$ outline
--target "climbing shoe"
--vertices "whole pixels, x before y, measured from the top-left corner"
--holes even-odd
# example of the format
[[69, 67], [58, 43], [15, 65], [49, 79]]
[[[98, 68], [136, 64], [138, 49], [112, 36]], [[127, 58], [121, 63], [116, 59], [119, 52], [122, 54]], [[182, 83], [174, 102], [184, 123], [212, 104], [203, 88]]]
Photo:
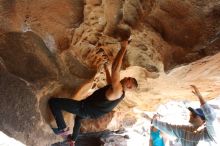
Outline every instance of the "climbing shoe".
[[65, 136], [69, 134], [69, 127], [68, 127], [65, 129], [52, 128], [53, 132], [57, 135]]

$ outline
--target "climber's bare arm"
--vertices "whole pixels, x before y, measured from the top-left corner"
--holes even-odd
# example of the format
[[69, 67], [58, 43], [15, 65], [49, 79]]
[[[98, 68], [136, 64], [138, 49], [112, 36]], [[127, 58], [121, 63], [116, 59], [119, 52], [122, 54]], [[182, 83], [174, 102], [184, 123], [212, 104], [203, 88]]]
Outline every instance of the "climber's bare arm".
[[128, 41], [124, 41], [122, 42], [121, 43], [121, 48], [117, 55], [116, 56], [115, 60], [113, 61], [112, 68], [111, 78], [112, 86], [112, 91], [110, 92], [110, 96], [116, 99], [120, 97], [122, 94], [122, 86], [120, 82], [120, 72], [122, 64], [122, 61], [126, 51], [126, 46], [127, 48]]
[[111, 78], [111, 77], [108, 67], [107, 63], [104, 64], [104, 69], [105, 71], [107, 84], [111, 84], [112, 83]]

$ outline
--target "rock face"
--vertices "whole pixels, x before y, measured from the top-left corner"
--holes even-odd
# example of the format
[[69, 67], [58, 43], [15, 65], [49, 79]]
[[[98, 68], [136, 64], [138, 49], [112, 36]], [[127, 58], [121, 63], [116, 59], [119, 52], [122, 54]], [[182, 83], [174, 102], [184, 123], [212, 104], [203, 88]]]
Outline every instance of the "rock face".
[[[43, 133], [42, 137], [40, 136], [39, 135], [39, 140], [43, 140], [43, 136], [45, 136], [45, 134], [42, 129], [36, 129], [36, 127], [43, 127], [40, 125], [41, 119], [37, 99], [35, 94], [30, 86], [27, 82], [20, 78], [4, 70], [3, 72], [1, 69], [0, 78], [1, 103], [0, 104], [2, 108], [0, 114], [1, 119], [0, 129], [9, 135], [15, 137], [23, 142], [28, 143], [30, 143], [34, 145], [38, 145], [38, 141], [34, 137]], [[42, 144], [46, 144], [44, 139]]]
[[40, 38], [35, 34], [31, 32], [23, 33], [10, 32], [5, 34], [1, 35], [1, 39], [0, 43], [1, 49], [0, 51], [1, 57], [4, 61], [4, 63], [8, 71], [22, 78], [28, 82], [35, 83], [38, 81], [45, 79], [54, 78], [58, 75], [58, 70], [56, 64], [55, 59]]
[[[119, 49], [119, 41], [127, 39], [131, 33], [132, 42], [128, 46], [127, 52], [123, 62], [123, 70], [121, 76], [132, 76], [137, 78], [139, 82], [138, 92], [126, 94], [126, 99], [111, 113], [97, 120], [88, 120], [83, 122], [82, 131], [98, 132], [107, 129], [116, 130], [120, 127], [131, 126], [136, 120], [131, 108], [136, 107], [146, 110], [154, 110], [158, 105], [171, 100], [192, 100], [189, 89], [190, 84], [197, 84], [207, 99], [214, 98], [219, 92], [219, 58], [220, 36], [220, 4], [218, 0], [206, 1], [185, 0], [187, 1], [175, 0], [160, 1], [154, 0], [83, 0], [44, 0], [32, 1], [28, 0], [18, 1], [0, 0], [0, 87], [1, 113], [0, 130], [28, 145], [48, 145], [58, 140], [49, 128], [51, 122], [50, 113], [47, 106], [48, 99], [52, 96], [66, 97], [80, 100], [87, 97], [87, 92], [101, 87], [106, 84], [103, 69], [103, 62], [107, 61], [111, 64]], [[66, 114], [65, 118], [69, 126], [73, 124], [71, 115]]]
[[158, 103], [163, 104], [172, 100], [179, 101], [196, 101], [197, 99], [191, 92], [190, 85], [197, 85], [201, 92], [204, 97], [208, 100], [214, 99], [214, 98], [219, 96], [219, 77], [220, 73], [219, 66], [219, 60], [220, 54], [218, 54], [201, 59], [187, 65], [183, 65], [175, 68], [168, 73], [160, 73], [159, 78], [152, 78], [157, 75], [148, 72], [140, 67], [130, 67], [123, 71], [122, 72], [122, 76], [126, 76], [129, 75], [137, 78], [138, 82], [140, 86], [137, 92], [130, 93], [130, 92], [126, 94], [127, 99], [126, 103], [130, 103], [141, 109], [153, 111], [158, 107]]

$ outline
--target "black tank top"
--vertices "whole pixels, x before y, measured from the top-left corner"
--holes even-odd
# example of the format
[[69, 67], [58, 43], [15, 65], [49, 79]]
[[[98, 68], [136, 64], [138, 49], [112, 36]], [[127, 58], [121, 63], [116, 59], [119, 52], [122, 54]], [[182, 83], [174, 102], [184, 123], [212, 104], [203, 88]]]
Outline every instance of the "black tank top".
[[90, 107], [95, 110], [101, 111], [102, 112], [107, 113], [111, 111], [112, 111], [112, 109], [118, 105], [118, 104], [124, 97], [125, 95], [123, 90], [123, 92], [122, 96], [118, 99], [111, 101], [107, 99], [105, 95], [107, 90], [112, 87], [110, 86], [112, 85], [109, 85], [105, 86], [97, 90], [91, 95], [84, 100], [84, 104], [89, 107]]

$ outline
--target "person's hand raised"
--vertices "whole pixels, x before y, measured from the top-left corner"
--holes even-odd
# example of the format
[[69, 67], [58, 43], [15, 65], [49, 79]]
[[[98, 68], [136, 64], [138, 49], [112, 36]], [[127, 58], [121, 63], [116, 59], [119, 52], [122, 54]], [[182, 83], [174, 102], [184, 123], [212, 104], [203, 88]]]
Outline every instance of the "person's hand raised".
[[190, 85], [193, 89], [192, 88], [192, 93], [198, 97], [201, 97], [201, 95], [198, 89], [195, 85]]
[[160, 117], [160, 115], [158, 113], [153, 115], [152, 119], [159, 119]]
[[197, 87], [194, 85], [189, 85], [193, 88], [192, 93], [197, 96], [199, 100], [201, 105], [204, 105], [206, 102], [203, 98]]
[[149, 114], [144, 113], [142, 113], [141, 116], [150, 121], [153, 119], [148, 115]]

